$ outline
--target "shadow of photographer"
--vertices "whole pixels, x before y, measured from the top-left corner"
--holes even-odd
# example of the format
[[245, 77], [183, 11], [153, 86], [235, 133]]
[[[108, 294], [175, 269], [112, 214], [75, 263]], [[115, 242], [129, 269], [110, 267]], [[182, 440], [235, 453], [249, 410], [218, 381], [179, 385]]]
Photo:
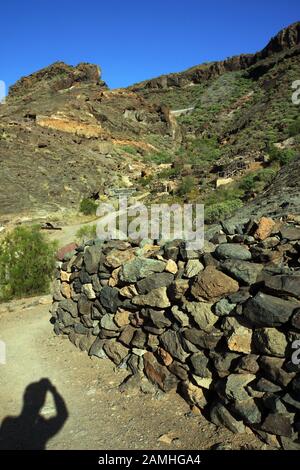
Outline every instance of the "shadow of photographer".
[[[64, 400], [49, 380], [45, 378], [38, 382], [32, 383], [25, 389], [23, 400], [23, 407], [20, 415], [16, 417], [9, 416], [4, 419], [0, 429], [0, 450], [45, 450], [47, 441], [60, 431], [68, 418], [68, 411]], [[51, 393], [53, 397], [56, 410], [56, 415], [46, 420], [40, 413], [45, 403], [47, 391]]]

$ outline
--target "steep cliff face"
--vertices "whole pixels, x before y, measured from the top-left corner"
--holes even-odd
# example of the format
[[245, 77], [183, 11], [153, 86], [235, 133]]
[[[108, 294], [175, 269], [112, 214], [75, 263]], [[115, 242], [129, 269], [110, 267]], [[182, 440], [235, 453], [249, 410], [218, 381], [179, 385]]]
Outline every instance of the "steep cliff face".
[[226, 72], [238, 71], [246, 68], [253, 63], [253, 55], [245, 55], [235, 56], [227, 60], [200, 65], [187, 70], [183, 72], [165, 75], [149, 80], [136, 84], [129, 88], [135, 91], [143, 91], [143, 89], [166, 89], [170, 87], [184, 87], [193, 84], [198, 84], [216, 77]]
[[174, 87], [183, 88], [189, 85], [199, 84], [213, 79], [227, 72], [239, 71], [244, 70], [251, 66], [256, 64], [262, 60], [281, 52], [287, 52], [300, 44], [300, 23], [297, 22], [282, 30], [275, 37], [274, 36], [263, 50], [254, 54], [244, 54], [232, 57], [223, 61], [209, 63], [196, 66], [182, 72], [169, 74], [158, 77], [135, 84], [130, 88], [135, 91], [142, 92], [152, 90], [166, 90]]
[[284, 50], [291, 49], [300, 44], [300, 22], [296, 22], [287, 27], [280, 31], [277, 35], [273, 37], [264, 49], [260, 52], [255, 55], [257, 60], [268, 57], [276, 53], [281, 52]]

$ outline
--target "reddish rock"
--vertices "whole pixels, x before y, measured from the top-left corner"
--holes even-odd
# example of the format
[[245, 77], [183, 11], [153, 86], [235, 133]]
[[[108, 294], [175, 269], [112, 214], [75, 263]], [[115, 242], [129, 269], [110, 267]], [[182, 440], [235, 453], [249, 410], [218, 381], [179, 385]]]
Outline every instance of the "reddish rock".
[[224, 296], [234, 293], [238, 292], [239, 288], [238, 282], [234, 280], [230, 277], [218, 270], [212, 266], [207, 266], [204, 271], [199, 274], [196, 280], [191, 289], [191, 292], [195, 299], [200, 300], [202, 299], [207, 300], [216, 300]]
[[158, 354], [165, 366], [170, 366], [173, 361], [173, 359], [171, 355], [166, 351], [163, 348], [159, 347], [157, 351]]
[[258, 226], [255, 232], [254, 237], [257, 239], [262, 241], [266, 239], [271, 235], [276, 223], [272, 218], [264, 217], [263, 217], [258, 221]]
[[56, 256], [59, 261], [63, 261], [66, 254], [67, 254], [75, 250], [78, 246], [75, 242], [73, 242], [59, 249]]
[[143, 356], [144, 362], [145, 374], [151, 382], [159, 386], [163, 391], [167, 392], [176, 387], [178, 382], [177, 378], [164, 366], [159, 364], [155, 357], [153, 353], [148, 352]]

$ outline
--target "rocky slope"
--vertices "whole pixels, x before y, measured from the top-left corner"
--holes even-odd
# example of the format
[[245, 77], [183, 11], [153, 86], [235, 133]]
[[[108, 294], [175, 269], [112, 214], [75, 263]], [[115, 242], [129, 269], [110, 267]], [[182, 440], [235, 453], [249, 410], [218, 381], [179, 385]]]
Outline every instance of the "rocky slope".
[[[162, 179], [175, 178], [178, 186], [186, 171], [161, 170], [154, 165], [160, 163], [191, 165], [189, 173], [194, 179], [193, 197], [206, 203], [205, 195], [214, 189], [215, 177], [219, 170], [242, 160], [249, 169], [264, 168], [269, 156], [269, 146], [275, 143], [281, 145], [291, 136], [291, 128], [298, 120], [298, 107], [291, 102], [292, 83], [299, 78], [300, 41], [299, 37], [300, 23], [296, 23], [278, 33], [263, 50], [255, 54], [245, 54], [222, 61], [200, 65], [183, 72], [160, 77], [140, 83], [126, 89], [110, 90], [101, 79], [100, 69], [94, 65], [83, 63], [75, 67], [59, 62], [20, 80], [11, 88], [6, 103], [0, 106], [0, 156], [1, 170], [0, 217], [6, 221], [15, 214], [45, 213], [72, 208], [77, 211], [81, 198], [105, 194], [108, 189], [134, 185], [157, 196], [157, 183]], [[299, 149], [300, 124], [288, 145], [292, 151]], [[156, 177], [150, 186], [149, 168]], [[270, 197], [276, 189], [270, 189], [264, 197]], [[300, 207], [295, 196], [295, 209]], [[187, 107], [187, 112], [176, 111]], [[280, 196], [278, 205], [284, 202]], [[268, 185], [270, 179], [264, 176]]]
[[239, 220], [246, 219], [250, 217], [259, 217], [263, 215], [287, 217], [290, 214], [299, 214], [300, 210], [300, 194], [299, 190], [300, 172], [300, 154], [296, 159], [282, 168], [270, 186], [261, 194], [257, 196], [254, 200], [239, 211], [231, 220]]
[[81, 198], [103, 190], [105, 186], [120, 186], [119, 176], [126, 174], [125, 167], [130, 163], [132, 150], [141, 157], [145, 152], [153, 152], [156, 147], [149, 142], [149, 136], [163, 136], [166, 145], [172, 146], [173, 132], [168, 113], [163, 107], [149, 104], [136, 94], [122, 90], [110, 91], [101, 79], [98, 67], [88, 64], [80, 64], [75, 68], [62, 63], [57, 63], [19, 81], [11, 88], [5, 104], [0, 107], [0, 135], [1, 193], [0, 198], [1, 214], [55, 210], [65, 207], [77, 208]]

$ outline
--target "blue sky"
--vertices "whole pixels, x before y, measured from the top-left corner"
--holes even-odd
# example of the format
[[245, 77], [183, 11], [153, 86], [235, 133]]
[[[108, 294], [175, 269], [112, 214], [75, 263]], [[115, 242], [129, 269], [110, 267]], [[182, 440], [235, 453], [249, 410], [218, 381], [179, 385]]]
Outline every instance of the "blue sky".
[[240, 53], [254, 52], [264, 47], [270, 38], [285, 26], [300, 19], [300, 7], [299, 0], [217, 0], [213, 1], [189, 0], [12, 0], [1, 2], [0, 53], [0, 80], [4, 80], [9, 86], [22, 76], [27, 75], [58, 60], [74, 65], [80, 62], [91, 62], [101, 66], [103, 79], [113, 88], [124, 86], [165, 73], [180, 71], [203, 62], [222, 59]]

